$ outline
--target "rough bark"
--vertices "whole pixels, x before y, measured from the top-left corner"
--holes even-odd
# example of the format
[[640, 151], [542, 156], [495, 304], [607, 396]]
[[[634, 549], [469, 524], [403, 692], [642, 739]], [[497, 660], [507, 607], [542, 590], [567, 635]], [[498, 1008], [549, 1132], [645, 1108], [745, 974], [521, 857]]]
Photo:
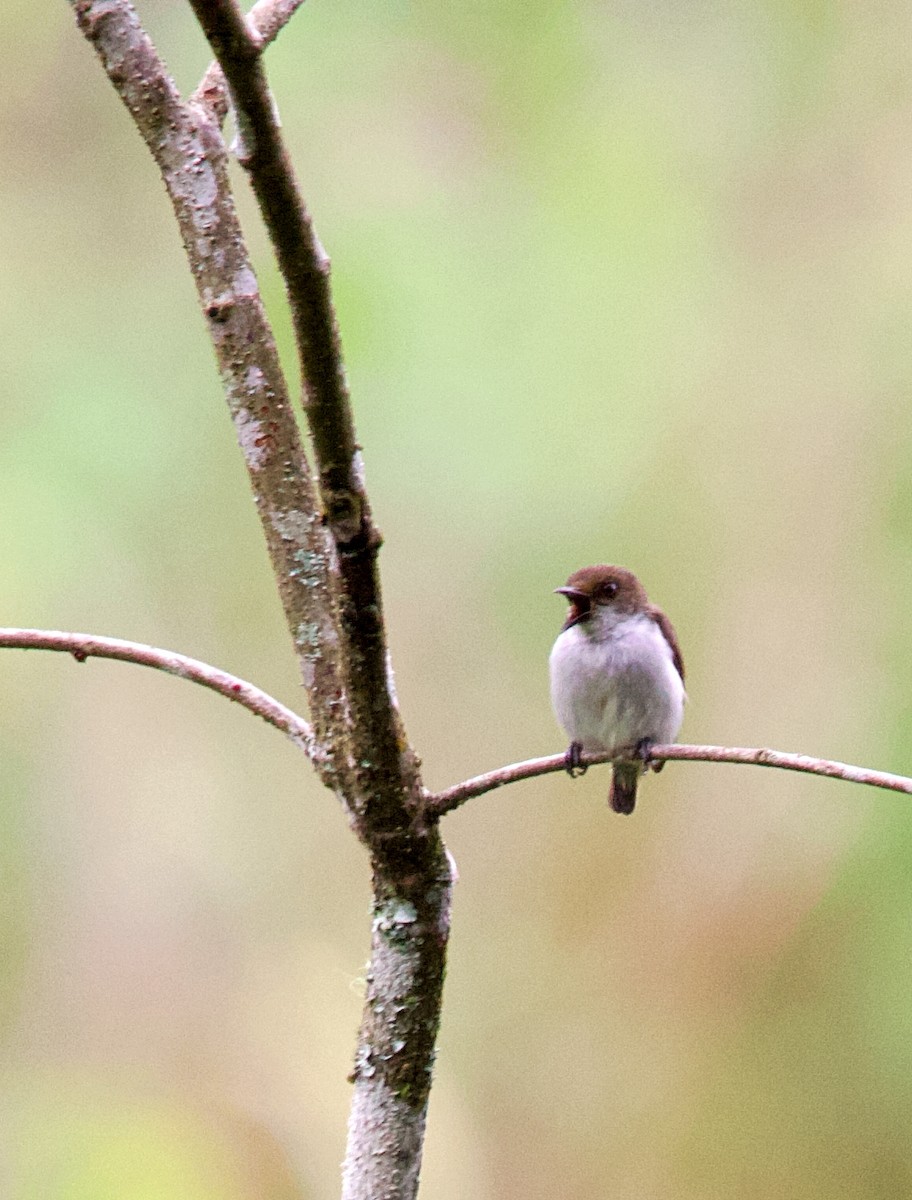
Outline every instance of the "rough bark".
[[[374, 920], [368, 990], [353, 1074], [354, 1097], [344, 1184], [346, 1197], [411, 1200], [417, 1188], [443, 982], [452, 879], [436, 820], [427, 821], [416, 757], [407, 743], [388, 665], [377, 558], [381, 540], [371, 516], [330, 293], [329, 262], [319, 245], [286, 152], [260, 58], [263, 45], [299, 5], [290, 0], [261, 3], [247, 20], [232, 0], [190, 0], [218, 61], [190, 101], [182, 100], [128, 0], [71, 0], [82, 32], [92, 42], [160, 169], [175, 212], [208, 326], [309, 696], [322, 776], [343, 800], [355, 830], [370, 852], [374, 882]], [[232, 200], [221, 131], [228, 89], [238, 122], [240, 160], [246, 168], [276, 252], [292, 312], [316, 467], [316, 485], [311, 475]]]
[[223, 387], [244, 460], [307, 693], [316, 737], [327, 753], [323, 776], [334, 786], [347, 792], [350, 763], [345, 738], [348, 721], [331, 575], [338, 570], [334, 547], [321, 521], [309, 467], [289, 400], [276, 349], [237, 216], [227, 174], [227, 154], [218, 124], [204, 107], [183, 101], [131, 5], [120, 0], [71, 0], [80, 28], [96, 50], [107, 73], [157, 163], [171, 201], [216, 356]]

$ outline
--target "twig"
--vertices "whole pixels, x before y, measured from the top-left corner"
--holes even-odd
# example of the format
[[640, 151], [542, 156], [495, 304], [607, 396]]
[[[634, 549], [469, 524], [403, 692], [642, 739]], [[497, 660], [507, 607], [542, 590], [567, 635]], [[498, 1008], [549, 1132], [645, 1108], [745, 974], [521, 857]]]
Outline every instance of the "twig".
[[203, 106], [184, 103], [129, 0], [71, 0], [81, 30], [94, 47], [108, 75], [158, 165], [175, 212], [217, 360], [307, 691], [316, 738], [327, 753], [327, 770], [337, 771], [336, 787], [346, 792], [349, 757], [343, 744], [345, 709], [331, 575], [335, 568], [334, 549], [322, 526], [310, 473], [272, 335], [237, 218], [227, 176], [227, 154], [217, 124]]
[[[305, 0], [259, 0], [245, 16], [249, 28], [259, 39], [263, 48], [274, 40]], [[228, 93], [222, 68], [215, 60], [208, 68], [191, 99], [205, 104], [220, 123], [224, 121], [229, 107]]]
[[201, 685], [237, 703], [283, 732], [314, 761], [319, 761], [322, 756], [315, 742], [310, 725], [296, 713], [254, 685], [209, 664], [175, 652], [125, 640], [79, 633], [19, 628], [0, 628], [0, 648], [46, 650], [70, 653], [80, 663], [92, 657], [129, 662], [157, 669]]
[[[746, 748], [675, 744], [671, 745], [657, 745], [651, 748], [650, 757], [652, 761], [700, 761], [765, 766], [837, 778], [851, 782], [912, 794], [912, 778], [897, 775], [800, 754], [786, 753], [763, 748]], [[509, 765], [465, 781], [426, 797], [426, 810], [429, 816], [438, 817], [454, 809], [470, 799], [514, 782], [564, 770], [566, 755], [562, 753]], [[609, 754], [587, 754], [581, 757], [585, 766], [608, 763], [613, 757]]]
[[275, 250], [288, 295], [306, 395], [305, 410], [312, 435], [324, 516], [336, 549], [341, 577], [340, 604], [355, 760], [363, 806], [358, 814], [359, 833], [367, 842], [372, 831], [384, 836], [402, 827], [403, 810], [418, 808], [420, 789], [415, 758], [408, 750], [404, 730], [390, 685], [376, 558], [381, 539], [371, 519], [330, 292], [329, 262], [317, 238], [283, 141], [275, 108], [262, 65], [260, 37], [252, 33], [235, 0], [189, 0], [225, 74], [235, 110], [242, 149], [238, 157], [248, 173]]

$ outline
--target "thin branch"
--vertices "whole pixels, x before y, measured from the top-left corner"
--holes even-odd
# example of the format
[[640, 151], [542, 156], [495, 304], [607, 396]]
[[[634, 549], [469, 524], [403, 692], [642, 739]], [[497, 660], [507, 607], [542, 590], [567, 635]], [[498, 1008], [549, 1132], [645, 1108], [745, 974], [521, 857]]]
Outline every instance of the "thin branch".
[[[262, 48], [273, 41], [305, 0], [258, 0], [246, 15], [247, 24], [252, 34], [259, 38]], [[191, 99], [206, 105], [220, 124], [224, 121], [229, 109], [229, 99], [223, 71], [218, 62], [214, 61], [207, 70]]]
[[92, 657], [129, 662], [156, 669], [201, 685], [239, 704], [285, 734], [312, 760], [319, 763], [322, 756], [315, 742], [310, 725], [296, 713], [254, 685], [209, 664], [175, 652], [125, 640], [88, 634], [24, 628], [0, 628], [0, 648], [45, 650], [69, 653], [80, 663]]
[[70, 0], [81, 30], [94, 47], [112, 83], [130, 113], [159, 168], [175, 212], [217, 360], [308, 695], [316, 737], [327, 753], [327, 769], [338, 772], [337, 786], [347, 793], [348, 754], [340, 742], [346, 726], [334, 592], [329, 578], [336, 567], [334, 549], [322, 524], [309, 468], [275, 346], [237, 218], [227, 175], [227, 155], [218, 125], [203, 106], [184, 103], [129, 0]]
[[236, 0], [189, 0], [223, 70], [234, 103], [242, 146], [240, 161], [247, 171], [271, 237], [288, 292], [306, 392], [307, 406], [323, 488], [334, 503], [326, 506], [326, 515], [338, 539], [345, 545], [364, 535], [362, 519], [363, 485], [357, 477], [355, 458], [358, 450], [329, 285], [329, 261], [318, 241], [283, 140], [273, 100], [261, 61], [262, 39], [249, 28]]
[[[674, 744], [652, 746], [650, 756], [653, 762], [678, 761], [700, 761], [764, 766], [836, 778], [851, 782], [912, 794], [912, 778], [855, 766], [805, 755], [781, 752], [763, 748], [746, 748], [699, 745]], [[473, 778], [426, 797], [426, 811], [429, 816], [439, 817], [475, 797], [512, 783], [565, 769], [566, 755], [562, 753], [509, 765]], [[588, 753], [581, 757], [585, 766], [602, 764], [612, 761], [612, 754]]]
[[324, 518], [336, 548], [341, 578], [340, 607], [355, 763], [363, 802], [358, 821], [360, 835], [367, 841], [372, 830], [383, 836], [402, 829], [404, 811], [417, 811], [420, 789], [415, 756], [409, 753], [389, 674], [376, 559], [381, 539], [372, 521], [355, 432], [330, 288], [329, 262], [317, 238], [289, 159], [261, 60], [262, 40], [250, 31], [236, 0], [189, 0], [225, 74], [235, 110], [242, 149], [238, 158], [249, 174], [287, 289], [306, 396], [305, 410], [313, 439]]

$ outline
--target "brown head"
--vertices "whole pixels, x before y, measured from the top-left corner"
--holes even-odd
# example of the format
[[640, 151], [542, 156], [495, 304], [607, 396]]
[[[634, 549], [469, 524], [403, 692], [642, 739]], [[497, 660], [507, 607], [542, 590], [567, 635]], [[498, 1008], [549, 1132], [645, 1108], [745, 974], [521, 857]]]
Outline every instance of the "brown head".
[[556, 593], [566, 596], [571, 606], [563, 627], [564, 631], [579, 623], [587, 621], [600, 610], [607, 609], [618, 615], [634, 614], [648, 609], [648, 600], [645, 590], [632, 572], [619, 566], [602, 564], [583, 568], [570, 575], [565, 586], [555, 589]]

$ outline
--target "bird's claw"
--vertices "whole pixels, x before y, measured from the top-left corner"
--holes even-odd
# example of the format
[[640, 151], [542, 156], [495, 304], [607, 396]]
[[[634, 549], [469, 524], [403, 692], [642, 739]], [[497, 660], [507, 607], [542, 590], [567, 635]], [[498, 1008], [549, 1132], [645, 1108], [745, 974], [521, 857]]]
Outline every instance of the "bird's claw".
[[636, 758], [643, 762], [647, 769], [651, 764], [651, 760], [652, 740], [648, 738], [642, 738], [637, 743], [635, 749], [635, 754]]
[[635, 757], [644, 763], [644, 770], [652, 769], [656, 774], [663, 768], [664, 762], [656, 762], [652, 760], [652, 750], [654, 743], [651, 738], [643, 738], [636, 744], [635, 751]]
[[565, 755], [565, 769], [572, 780], [585, 774], [588, 768], [582, 761], [582, 744], [576, 741], [572, 741]]

